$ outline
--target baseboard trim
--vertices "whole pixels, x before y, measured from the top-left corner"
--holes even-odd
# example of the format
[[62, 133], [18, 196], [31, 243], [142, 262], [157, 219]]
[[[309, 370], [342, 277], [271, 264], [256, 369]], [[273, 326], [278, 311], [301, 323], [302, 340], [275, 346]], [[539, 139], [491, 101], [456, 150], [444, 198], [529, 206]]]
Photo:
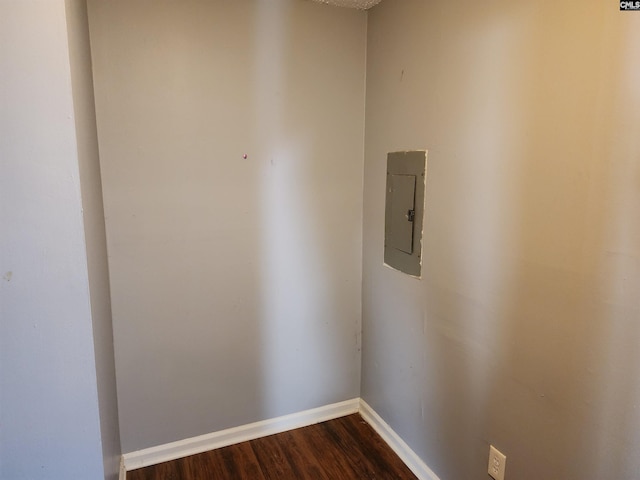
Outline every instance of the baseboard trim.
[[382, 438], [400, 458], [415, 475], [421, 480], [441, 480], [426, 464], [378, 414], [361, 398], [359, 412], [363, 418]]
[[301, 412], [224, 430], [145, 449], [129, 453], [123, 455], [124, 464], [127, 471], [161, 463], [258, 438], [299, 428], [330, 420], [358, 412], [361, 404], [359, 398], [349, 400]]
[[126, 471], [124, 457], [125, 456], [121, 456], [120, 460], [119, 479], [120, 480], [126, 480]]

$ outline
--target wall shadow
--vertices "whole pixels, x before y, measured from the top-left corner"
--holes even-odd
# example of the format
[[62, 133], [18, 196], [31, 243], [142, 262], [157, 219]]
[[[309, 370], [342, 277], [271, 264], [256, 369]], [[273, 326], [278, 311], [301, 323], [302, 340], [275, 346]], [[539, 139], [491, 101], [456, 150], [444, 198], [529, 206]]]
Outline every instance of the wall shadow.
[[344, 10], [306, 2], [273, 2], [264, 0], [257, 3], [254, 71], [255, 121], [257, 174], [261, 182], [257, 208], [263, 238], [258, 247], [262, 263], [260, 329], [263, 342], [261, 365], [263, 419], [358, 397], [359, 393], [360, 363], [359, 359], [361, 252], [361, 208], [362, 142], [353, 141], [363, 135], [365, 15], [361, 12]]

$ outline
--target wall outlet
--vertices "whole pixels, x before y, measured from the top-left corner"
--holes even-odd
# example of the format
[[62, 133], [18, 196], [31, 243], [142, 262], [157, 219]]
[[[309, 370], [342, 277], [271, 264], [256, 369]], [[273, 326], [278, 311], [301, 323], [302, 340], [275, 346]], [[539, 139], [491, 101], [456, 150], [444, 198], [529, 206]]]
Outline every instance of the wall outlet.
[[488, 470], [488, 474], [496, 480], [504, 480], [505, 472], [506, 456], [499, 451], [493, 446], [491, 444], [490, 448]]

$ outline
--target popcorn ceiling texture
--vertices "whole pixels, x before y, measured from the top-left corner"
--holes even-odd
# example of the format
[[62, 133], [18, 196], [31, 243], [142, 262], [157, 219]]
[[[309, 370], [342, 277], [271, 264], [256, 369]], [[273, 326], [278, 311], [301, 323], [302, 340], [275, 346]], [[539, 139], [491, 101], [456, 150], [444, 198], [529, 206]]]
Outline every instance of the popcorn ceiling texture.
[[381, 2], [381, 0], [314, 0], [321, 3], [350, 8], [355, 8], [365, 10], [370, 8]]

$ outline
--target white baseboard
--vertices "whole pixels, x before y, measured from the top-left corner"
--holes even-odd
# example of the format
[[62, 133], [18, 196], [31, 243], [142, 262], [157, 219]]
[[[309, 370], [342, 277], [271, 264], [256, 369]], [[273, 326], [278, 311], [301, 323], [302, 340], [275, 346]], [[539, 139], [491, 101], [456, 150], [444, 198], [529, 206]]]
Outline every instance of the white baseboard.
[[360, 407], [360, 399], [354, 399], [292, 414], [199, 436], [166, 444], [129, 453], [123, 455], [124, 463], [127, 471], [168, 461], [247, 441], [274, 434], [323, 422], [358, 412]]
[[439, 478], [384, 420], [363, 400], [361, 398], [359, 412], [362, 417], [382, 438], [400, 458], [415, 475], [421, 480], [439, 480]]
[[126, 480], [126, 470], [125, 465], [124, 456], [121, 456], [119, 474], [119, 480]]

